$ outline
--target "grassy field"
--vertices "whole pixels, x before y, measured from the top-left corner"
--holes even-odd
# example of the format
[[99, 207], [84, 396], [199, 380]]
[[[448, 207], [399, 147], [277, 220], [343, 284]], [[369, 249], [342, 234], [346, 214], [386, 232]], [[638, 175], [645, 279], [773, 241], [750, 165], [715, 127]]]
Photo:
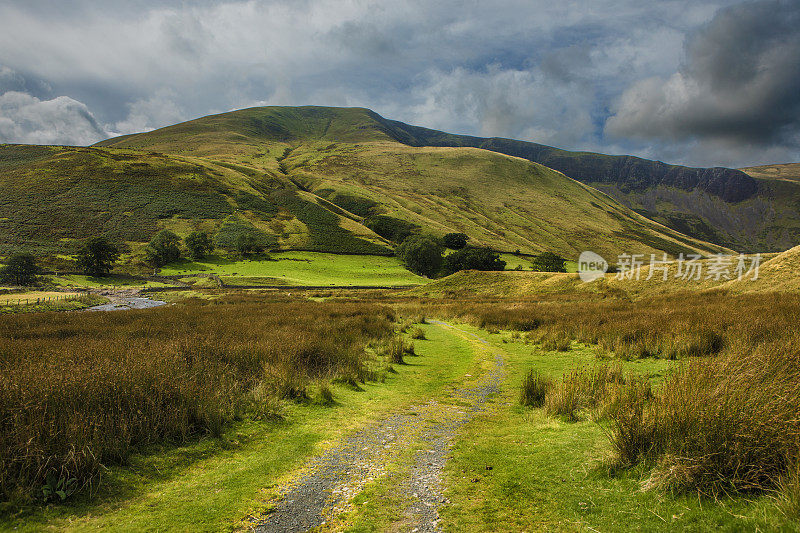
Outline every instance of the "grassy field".
[[[444, 472], [447, 490], [441, 525], [449, 531], [546, 530], [650, 531], [691, 530], [794, 530], [796, 523], [769, 491], [701, 496], [692, 491], [640, 490], [652, 480], [656, 462], [620, 466], [616, 461], [615, 418], [596, 418], [592, 409], [579, 409], [574, 423], [519, 404], [520, 385], [531, 368], [558, 383], [562, 375], [584, 365], [616, 364], [626, 376], [643, 376], [655, 391], [655, 402], [669, 397], [657, 392], [665, 388], [676, 398], [687, 398], [680, 388], [687, 355], [699, 356], [693, 370], [723, 383], [726, 378], [708, 372], [719, 359], [714, 350], [753, 351], [751, 342], [773, 347], [799, 307], [790, 295], [767, 303], [769, 315], [759, 308], [756, 297], [747, 295], [727, 300], [711, 295], [693, 302], [600, 300], [575, 302], [555, 298], [537, 303], [508, 300], [494, 303], [403, 300], [393, 303], [401, 317], [436, 316], [460, 323], [457, 330], [430, 324], [416, 325], [414, 357], [386, 372], [379, 343], [363, 338], [352, 346], [372, 346], [361, 361], [370, 372], [363, 384], [329, 378], [354, 371], [337, 347], [351, 342], [352, 320], [366, 321], [378, 327], [389, 307], [349, 303], [338, 297], [321, 304], [281, 298], [268, 302], [262, 296], [206, 301], [147, 311], [91, 316], [92, 325], [77, 316], [32, 315], [0, 325], [7, 339], [23, 326], [28, 336], [5, 343], [5, 405], [14, 410], [14, 381], [31, 384], [28, 412], [41, 412], [31, 406], [73, 398], [76, 409], [87, 394], [102, 403], [113, 400], [90, 383], [124, 379], [127, 405], [137, 409], [137, 391], [155, 390], [166, 401], [156, 411], [151, 404], [139, 418], [191, 428], [172, 436], [149, 437], [146, 426], [129, 425], [128, 449], [99, 453], [106, 466], [92, 492], [80, 491], [64, 504], [43, 506], [12, 499], [3, 504], [0, 528], [35, 531], [45, 528], [70, 531], [138, 531], [142, 529], [216, 531], [247, 525], [241, 520], [264, 511], [307, 456], [317, 454], [366, 422], [433, 399], [450, 405], [449, 391], [480, 373], [495, 353], [505, 360], [503, 386], [478, 417], [458, 431], [451, 458]], [[389, 467], [389, 475], [368, 483], [339, 522], [349, 531], [384, 531], [401, 522], [408, 496], [398, 492], [394, 480], [408, 471], [413, 452], [427, 445], [414, 441]], [[66, 387], [56, 379], [28, 379], [25, 375], [78, 375], [82, 362], [51, 357], [49, 350], [80, 346], [81, 354], [127, 361], [124, 374], [118, 371]], [[167, 416], [173, 394], [183, 395], [182, 405], [204, 397], [189, 421]], [[308, 373], [312, 359], [326, 353], [334, 361], [334, 373]], [[691, 390], [710, 405], [726, 405], [707, 384]], [[265, 370], [272, 387], [280, 385], [282, 393], [266, 392], [255, 378]], [[253, 374], [245, 354], [259, 346], [259, 370]], [[109, 357], [108, 341], [121, 333], [127, 340]], [[681, 308], [684, 328], [675, 335], [672, 309]], [[120, 438], [112, 433], [91, 446], [119, 445]], [[676, 344], [699, 347], [672, 360]], [[238, 402], [242, 398], [258, 399], [256, 412]], [[303, 367], [303, 382], [293, 381], [295, 363]], [[197, 375], [183, 371], [190, 358], [200, 371]], [[69, 374], [51, 371], [62, 364], [72, 364]], [[91, 407], [82, 408], [80, 419], [92, 419]], [[42, 434], [38, 441], [51, 447], [56, 442]], [[171, 369], [158, 378], [161, 359]], [[170, 381], [185, 380], [180, 389], [169, 389]], [[23, 437], [18, 427], [3, 438]], [[735, 379], [719, 390], [735, 391]], [[333, 393], [334, 403], [325, 402], [326, 388]], [[791, 422], [780, 434], [795, 435]], [[709, 331], [721, 337], [707, 345]], [[296, 345], [288, 340], [302, 337], [306, 344]], [[74, 456], [65, 468], [80, 466]], [[770, 319], [752, 321], [745, 318], [762, 315]], [[127, 416], [121, 403], [116, 416]], [[113, 459], [115, 453], [124, 453], [124, 461]], [[4, 468], [20, 468], [12, 460]], [[688, 429], [680, 435], [699, 435]], [[24, 434], [36, 434], [33, 425]]]
[[28, 292], [4, 294], [0, 295], [0, 313], [5, 314], [39, 313], [53, 311], [74, 311], [105, 303], [109, 300], [101, 296], [86, 294], [80, 294], [72, 292], [44, 291], [30, 291]]
[[24, 301], [49, 300], [57, 300], [77, 297], [77, 293], [73, 292], [41, 291], [31, 291], [28, 292], [4, 294], [0, 294], [0, 303], [7, 304], [16, 304]]
[[[499, 352], [503, 356], [507, 370], [503, 391], [488, 404], [487, 410], [460, 431], [445, 473], [447, 503], [440, 525], [446, 531], [631, 531], [672, 531], [678, 529], [699, 531], [791, 529], [796, 524], [779, 510], [775, 499], [769, 496], [710, 499], [640, 490], [648, 474], [642, 469], [617, 470], [612, 467], [613, 450], [608, 438], [609, 424], [595, 422], [585, 412], [577, 422], [567, 422], [547, 415], [544, 410], [519, 406], [520, 385], [527, 370], [535, 369], [555, 380], [580, 365], [602, 365], [604, 354], [595, 347], [574, 343], [567, 350], [549, 351], [510, 331], [493, 333], [463, 324], [458, 328], [489, 341], [489, 347], [470, 336], [456, 334], [479, 362]], [[354, 532], [396, 530], [404, 521], [408, 497], [395, 485], [412, 466], [412, 452], [431, 446], [422, 441], [410, 445], [407, 454], [392, 465], [389, 475], [369, 484], [354, 500], [354, 508], [331, 528]], [[658, 386], [674, 365], [673, 361], [649, 359], [623, 362], [621, 368], [627, 375], [642, 376]], [[439, 335], [429, 327], [424, 330], [431, 340], [439, 340]]]
[[237, 279], [241, 277], [242, 284], [256, 284], [261, 277], [263, 285], [278, 284], [333, 286], [362, 285], [392, 286], [413, 285], [429, 281], [406, 270], [396, 258], [390, 257], [354, 255], [341, 255], [312, 252], [284, 252], [271, 254], [269, 260], [232, 260], [217, 258], [201, 262], [187, 262], [170, 265], [163, 268], [161, 273], [165, 275], [198, 274], [215, 274], [223, 277], [227, 283], [237, 284]]
[[[450, 486], [447, 496], [451, 502], [445, 516], [445, 529], [456, 531], [532, 531], [536, 530], [581, 531], [665, 531], [774, 530], [794, 526], [776, 509], [775, 500], [768, 496], [745, 498], [698, 499], [696, 495], [666, 496], [658, 491], [641, 491], [648, 472], [638, 469], [616, 472], [608, 466], [612, 451], [607, 436], [608, 426], [586, 419], [571, 424], [549, 416], [541, 409], [524, 408], [518, 404], [519, 389], [525, 372], [533, 367], [554, 379], [579, 364], [597, 364], [597, 349], [576, 344], [567, 352], [545, 351], [515, 339], [508, 332], [492, 335], [473, 330], [489, 339], [493, 346], [505, 353], [509, 364], [508, 388], [485, 415], [464, 430], [447, 469]], [[649, 359], [623, 363], [623, 371], [647, 376], [658, 384], [673, 363]]]
[[166, 283], [158, 281], [152, 281], [122, 276], [117, 276], [113, 275], [101, 277], [94, 277], [78, 274], [68, 274], [70, 275], [50, 276], [46, 276], [46, 281], [55, 285], [66, 287], [71, 287], [95, 289], [106, 289], [115, 288], [119, 289], [132, 288], [158, 288], [171, 286]]
[[16, 515], [0, 516], [0, 528], [33, 531], [50, 528], [68, 531], [140, 531], [157, 525], [160, 531], [218, 531], [228, 529], [251, 513], [260, 513], [273, 494], [272, 489], [309, 455], [323, 449], [350, 431], [373, 419], [422, 399], [435, 399], [472, 367], [473, 354], [468, 343], [437, 327], [422, 325], [428, 340], [414, 341], [418, 355], [413, 364], [395, 366], [395, 373], [386, 374], [384, 382], [367, 382], [356, 388], [342, 384], [332, 385], [336, 404], [327, 407], [308, 402], [288, 402], [281, 404], [280, 419], [242, 422], [230, 426], [215, 438], [207, 437], [184, 446], [152, 446], [131, 457], [128, 467], [112, 466], [103, 476], [103, 488], [94, 500], [76, 499], [71, 505], [23, 510]]

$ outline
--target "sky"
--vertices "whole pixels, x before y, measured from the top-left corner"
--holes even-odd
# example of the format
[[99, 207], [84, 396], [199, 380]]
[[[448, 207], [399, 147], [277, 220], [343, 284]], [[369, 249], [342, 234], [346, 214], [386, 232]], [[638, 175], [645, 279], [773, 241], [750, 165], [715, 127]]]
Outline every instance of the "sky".
[[206, 115], [260, 105], [365, 106], [388, 118], [455, 133], [516, 138], [569, 149], [633, 155], [696, 166], [739, 166], [800, 161], [800, 0], [655, 0], [553, 0], [454, 1], [352, 0], [230, 1], [4, 0], [0, 5], [0, 142], [86, 145], [116, 135], [145, 131]]

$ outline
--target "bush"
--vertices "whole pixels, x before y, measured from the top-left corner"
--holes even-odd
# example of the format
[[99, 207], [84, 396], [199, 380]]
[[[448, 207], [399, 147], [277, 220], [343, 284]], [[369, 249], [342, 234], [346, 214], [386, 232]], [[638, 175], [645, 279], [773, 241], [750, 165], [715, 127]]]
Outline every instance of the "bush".
[[524, 406], [533, 407], [543, 407], [547, 390], [552, 386], [552, 380], [542, 374], [538, 371], [531, 369], [527, 374], [522, 385], [520, 397], [520, 404]]
[[118, 248], [109, 242], [105, 238], [99, 237], [90, 240], [81, 250], [78, 255], [77, 263], [78, 267], [84, 274], [97, 277], [107, 275], [110, 271], [120, 255]]
[[565, 373], [561, 381], [549, 388], [545, 400], [545, 404], [548, 414], [561, 417], [568, 421], [577, 421], [581, 411], [597, 408], [607, 397], [611, 389], [625, 382], [621, 370], [618, 366], [597, 365], [592, 367], [581, 367]]
[[505, 269], [506, 262], [500, 259], [498, 253], [493, 251], [489, 248], [481, 248], [467, 247], [454, 252], [444, 257], [442, 271], [443, 275], [449, 275], [461, 270], [501, 271]]
[[412, 330], [410, 335], [412, 339], [424, 340], [426, 338], [424, 332], [421, 328], [417, 327], [416, 327]]
[[800, 439], [800, 355], [796, 338], [759, 346], [755, 350], [737, 351], [719, 357], [695, 360], [682, 366], [667, 378], [658, 390], [649, 406], [632, 418], [623, 408], [614, 418], [612, 441], [622, 460], [633, 463], [647, 459], [656, 464], [649, 485], [680, 491], [693, 490], [714, 495], [727, 492], [773, 489], [784, 479], [797, 456]]
[[241, 234], [237, 237], [236, 244], [236, 250], [241, 256], [245, 257], [263, 252], [263, 247], [256, 237], [251, 234]]
[[468, 236], [463, 233], [449, 233], [444, 235], [442, 239], [442, 243], [446, 248], [454, 250], [458, 250], [463, 249], [466, 245], [468, 240]]
[[398, 334], [390, 338], [384, 342], [380, 353], [387, 358], [387, 362], [394, 364], [405, 364], [404, 356], [408, 355], [411, 356], [415, 355], [414, 347], [412, 343], [407, 343], [402, 336]]
[[25, 286], [32, 285], [36, 282], [36, 275], [40, 272], [33, 255], [24, 253], [18, 253], [10, 256], [3, 267], [0, 270], [0, 282], [13, 285]]
[[443, 248], [433, 239], [426, 236], [414, 236], [406, 238], [403, 242], [397, 249], [397, 255], [408, 269], [416, 274], [428, 277], [434, 277], [440, 270], [442, 263], [442, 258]]

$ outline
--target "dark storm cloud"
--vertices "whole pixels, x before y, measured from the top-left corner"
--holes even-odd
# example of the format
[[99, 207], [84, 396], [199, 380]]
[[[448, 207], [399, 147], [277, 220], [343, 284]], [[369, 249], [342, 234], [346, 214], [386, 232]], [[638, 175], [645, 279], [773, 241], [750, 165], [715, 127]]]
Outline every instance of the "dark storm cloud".
[[[757, 84], [764, 64], [791, 71], [791, 54], [782, 60], [776, 53], [790, 37], [790, 24], [769, 13], [779, 37], [753, 26], [761, 16], [750, 7], [719, 11], [739, 0], [571, 0], [555, 3], [545, 0], [460, 1], [382, 0], [239, 0], [186, 2], [145, 0], [55, 3], [43, 0], [5, 0], [0, 6], [0, 95], [13, 92], [34, 98], [26, 103], [14, 95], [0, 112], [2, 140], [87, 143], [100, 136], [141, 131], [212, 113], [256, 105], [336, 105], [369, 107], [388, 117], [453, 132], [521, 138], [576, 149], [634, 153], [682, 162], [740, 163], [741, 154], [730, 148], [753, 143], [759, 125], [775, 145], [762, 149], [759, 156], [793, 156], [784, 146], [795, 119], [766, 115], [770, 101], [785, 107], [777, 96], [792, 83], [775, 81], [774, 87]], [[675, 74], [715, 95], [733, 95], [719, 101], [746, 102], [755, 117], [702, 102], [694, 105], [715, 110], [704, 114], [664, 110], [664, 80], [676, 87]], [[736, 138], [698, 152], [691, 149], [698, 136], [730, 129], [724, 121], [747, 122]], [[734, 48], [752, 67], [736, 65], [738, 80], [723, 63], [721, 48]], [[757, 109], [741, 94], [744, 86], [775, 95]], [[768, 125], [781, 118], [785, 135]], [[685, 66], [675, 73], [685, 54]]]
[[606, 131], [616, 136], [680, 140], [696, 138], [701, 144], [705, 141], [728, 145], [731, 150], [783, 146], [790, 148], [800, 140], [800, 5], [795, 1], [765, 0], [738, 5], [719, 11], [709, 23], [691, 34], [686, 43], [685, 62], [679, 70], [668, 78], [652, 78], [639, 81], [622, 94], [615, 114], [607, 122]]

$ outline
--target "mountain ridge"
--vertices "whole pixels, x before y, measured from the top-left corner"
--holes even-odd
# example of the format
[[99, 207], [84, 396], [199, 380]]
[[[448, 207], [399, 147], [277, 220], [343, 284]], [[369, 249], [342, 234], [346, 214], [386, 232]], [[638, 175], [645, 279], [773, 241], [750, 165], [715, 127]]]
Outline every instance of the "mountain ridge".
[[468, 234], [473, 244], [526, 253], [553, 251], [571, 259], [586, 249], [610, 256], [623, 253], [713, 254], [726, 248], [694, 239], [635, 213], [600, 191], [542, 165], [521, 158], [472, 147], [415, 147], [394, 140], [397, 133], [367, 110], [346, 108], [272, 108], [252, 109], [210, 116], [156, 130], [109, 140], [87, 147], [0, 146], [0, 225], [3, 251], [26, 247], [49, 253], [73, 253], [85, 238], [100, 234], [121, 242], [136, 256], [156, 231], [167, 228], [182, 236], [198, 229], [212, 234], [219, 247], [230, 249], [240, 233], [254, 234], [266, 249], [388, 254], [408, 231], [421, 231], [438, 236], [454, 231]]
[[[691, 237], [743, 252], [782, 251], [800, 243], [800, 182], [788, 184], [724, 167], [698, 168], [675, 165], [629, 156], [613, 156], [589, 152], [573, 152], [525, 141], [452, 134], [388, 119], [366, 108], [334, 108], [317, 106], [252, 108], [206, 117], [147, 133], [103, 141], [97, 146], [115, 146], [166, 151], [174, 150], [204, 156], [215, 155], [213, 142], [200, 149], [200, 145], [217, 127], [235, 132], [227, 141], [229, 150], [233, 144], [267, 142], [292, 144], [329, 141], [333, 143], [392, 142], [414, 147], [471, 147], [520, 158], [544, 165], [610, 195], [616, 201], [649, 219]], [[186, 133], [195, 127], [196, 140], [187, 140]], [[230, 154], [216, 153], [222, 158]]]

